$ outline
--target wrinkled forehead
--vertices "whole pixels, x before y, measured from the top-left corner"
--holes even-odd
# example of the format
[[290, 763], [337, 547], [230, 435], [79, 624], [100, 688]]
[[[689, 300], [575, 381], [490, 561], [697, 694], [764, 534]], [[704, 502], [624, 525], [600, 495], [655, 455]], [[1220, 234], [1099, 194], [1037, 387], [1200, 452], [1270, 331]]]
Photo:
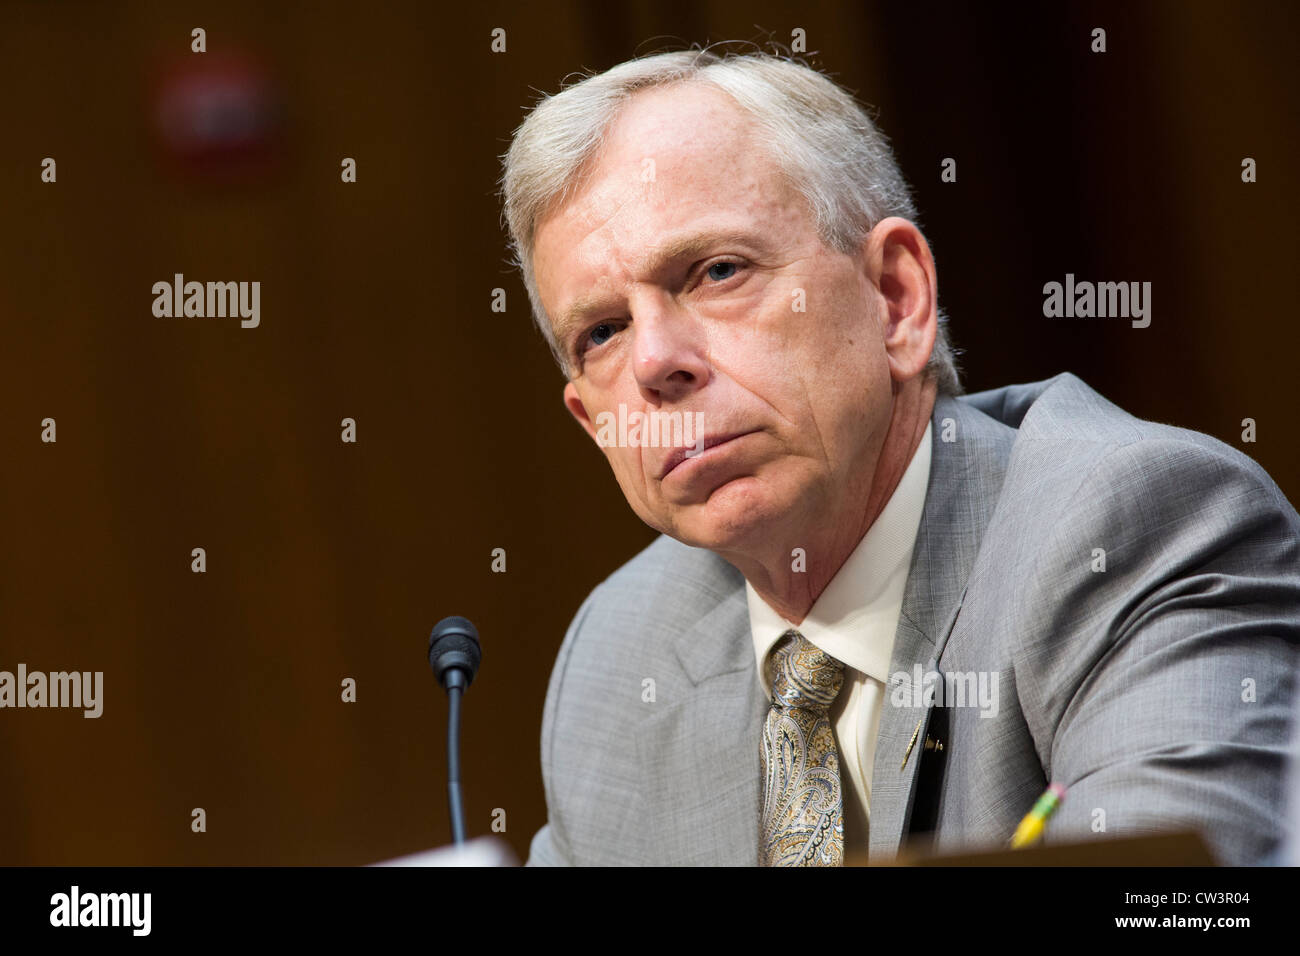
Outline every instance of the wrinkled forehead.
[[539, 277], [566, 260], [565, 273], [585, 259], [607, 257], [615, 250], [628, 257], [650, 252], [657, 237], [711, 220], [760, 221], [782, 213], [792, 202], [799, 203], [756, 120], [727, 94], [705, 83], [693, 82], [640, 91], [632, 97], [609, 126], [600, 149], [579, 172], [567, 196], [549, 208], [536, 225], [533, 260]]
[[630, 201], [666, 210], [690, 201], [724, 205], [763, 189], [771, 190], [781, 177], [772, 150], [765, 148], [759, 122], [726, 93], [707, 83], [694, 80], [640, 91], [632, 95], [606, 129], [600, 147], [576, 175], [564, 199], [550, 207], [539, 220], [536, 235], [549, 220], [558, 219], [592, 228], [615, 217]]
[[625, 102], [605, 132], [604, 143], [606, 151], [619, 151], [629, 157], [660, 154], [668, 161], [675, 156], [684, 156], [728, 158], [744, 150], [757, 131], [757, 119], [727, 93], [710, 83], [696, 80], [676, 83], [637, 91]]

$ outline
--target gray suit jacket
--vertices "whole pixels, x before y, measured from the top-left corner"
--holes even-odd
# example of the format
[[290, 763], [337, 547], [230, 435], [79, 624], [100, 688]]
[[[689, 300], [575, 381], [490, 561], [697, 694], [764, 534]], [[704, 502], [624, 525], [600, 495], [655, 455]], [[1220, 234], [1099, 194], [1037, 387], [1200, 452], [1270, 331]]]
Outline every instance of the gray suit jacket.
[[[1004, 843], [1050, 780], [1069, 787], [1044, 839], [1077, 840], [1187, 826], [1199, 827], [1222, 863], [1247, 864], [1272, 851], [1283, 834], [1283, 782], [1300, 653], [1300, 517], [1255, 461], [1207, 435], [1133, 418], [1067, 372], [1047, 381], [936, 401], [929, 484], [892, 654], [890, 694], [880, 720], [870, 798], [870, 855], [874, 860], [916, 840], [941, 852]], [[529, 864], [755, 865], [760, 801], [760, 732], [768, 706], [757, 676], [742, 576], [722, 558], [662, 536], [597, 587], [581, 606], [558, 653], [544, 709], [541, 756], [549, 821], [532, 840]], [[914, 687], [918, 671], [996, 681], [997, 712], [945, 694], [938, 700]], [[926, 750], [927, 735], [944, 749]]]

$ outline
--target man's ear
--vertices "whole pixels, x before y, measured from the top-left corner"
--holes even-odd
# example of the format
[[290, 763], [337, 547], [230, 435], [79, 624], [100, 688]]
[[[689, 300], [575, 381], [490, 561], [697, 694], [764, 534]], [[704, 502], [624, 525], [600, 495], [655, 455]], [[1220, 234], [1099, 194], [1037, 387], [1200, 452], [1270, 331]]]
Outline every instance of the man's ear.
[[574, 418], [583, 428], [593, 440], [596, 440], [595, 430], [590, 417], [578, 394], [577, 390], [573, 383], [569, 382], [565, 387], [563, 393], [564, 404]]
[[929, 359], [937, 334], [937, 274], [932, 254], [923, 235], [913, 223], [900, 217], [888, 217], [874, 227], [867, 240], [866, 262], [870, 277], [882, 298], [881, 333], [893, 379], [905, 381], [921, 373]]

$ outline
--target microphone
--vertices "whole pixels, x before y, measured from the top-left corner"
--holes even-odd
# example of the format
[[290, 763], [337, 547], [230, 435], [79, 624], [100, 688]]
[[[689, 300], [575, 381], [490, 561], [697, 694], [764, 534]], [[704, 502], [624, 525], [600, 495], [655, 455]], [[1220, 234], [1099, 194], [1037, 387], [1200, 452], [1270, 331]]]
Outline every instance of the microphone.
[[448, 795], [453, 841], [460, 846], [465, 843], [464, 818], [459, 779], [459, 746], [460, 700], [476, 674], [481, 661], [481, 649], [476, 628], [468, 619], [452, 615], [435, 624], [429, 639], [428, 655], [429, 663], [439, 683], [449, 696], [448, 749]]

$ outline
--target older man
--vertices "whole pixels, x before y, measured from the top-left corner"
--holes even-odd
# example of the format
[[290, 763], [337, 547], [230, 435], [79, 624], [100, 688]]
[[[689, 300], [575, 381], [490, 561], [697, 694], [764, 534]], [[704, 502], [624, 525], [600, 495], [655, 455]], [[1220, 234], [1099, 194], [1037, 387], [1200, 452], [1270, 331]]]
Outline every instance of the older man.
[[[564, 405], [600, 445], [633, 511], [663, 536], [590, 593], [565, 637], [549, 686], [541, 743], [550, 822], [534, 837], [529, 863], [835, 865], [856, 848], [881, 857], [918, 836], [939, 849], [1004, 842], [1049, 782], [1068, 788], [1047, 839], [1078, 839], [1167, 828], [1199, 827], [1224, 862], [1248, 862], [1272, 850], [1281, 835], [1280, 799], [1300, 635], [1300, 517], [1253, 461], [1205, 435], [1133, 419], [1072, 376], [963, 397], [938, 304], [936, 266], [889, 148], [854, 99], [814, 70], [778, 57], [690, 51], [632, 60], [542, 101], [519, 129], [504, 162], [504, 208], [535, 316], [566, 375]], [[704, 429], [695, 445], [601, 440], [601, 416], [631, 413], [691, 415]]]

